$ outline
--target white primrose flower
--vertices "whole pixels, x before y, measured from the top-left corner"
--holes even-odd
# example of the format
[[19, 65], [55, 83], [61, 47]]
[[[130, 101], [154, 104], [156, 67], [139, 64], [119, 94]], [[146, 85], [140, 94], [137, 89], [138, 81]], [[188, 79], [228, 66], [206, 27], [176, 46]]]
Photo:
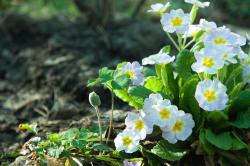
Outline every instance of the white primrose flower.
[[171, 10], [170, 13], [166, 13], [162, 16], [161, 21], [162, 27], [163, 25], [163, 30], [169, 33], [173, 33], [176, 32], [182, 34], [184, 34], [188, 29], [190, 22], [190, 14], [185, 14], [182, 9], [178, 9], [176, 10]]
[[129, 76], [129, 77], [132, 81], [132, 84], [135, 85], [139, 85], [143, 84], [144, 80], [143, 72], [143, 68], [144, 67], [140, 66], [140, 64], [136, 61], [131, 63], [129, 62], [125, 65], [120, 68]]
[[240, 36], [236, 34], [231, 32], [228, 28], [224, 27], [220, 27], [216, 29], [215, 29], [212, 31], [207, 32], [203, 40], [205, 47], [213, 48], [222, 50], [226, 48], [226, 47], [230, 47], [232, 48], [241, 46], [245, 45], [246, 41], [245, 39]]
[[157, 119], [158, 114], [156, 109], [155, 107], [160, 104], [163, 100], [163, 97], [159, 94], [150, 94], [149, 97], [144, 100], [143, 110], [142, 111], [145, 116], [143, 118], [145, 123], [153, 125], [157, 124], [158, 118]]
[[190, 25], [188, 30], [184, 35], [184, 37], [195, 37], [200, 30], [201, 32], [202, 28], [198, 25]]
[[182, 110], [176, 112], [174, 117], [171, 123], [171, 125], [161, 128], [163, 132], [162, 135], [162, 137], [170, 143], [174, 144], [179, 140], [184, 141], [192, 134], [192, 130], [195, 125], [195, 123], [193, 119], [191, 114], [180, 111]]
[[138, 148], [137, 146], [139, 145], [140, 137], [137, 133], [131, 130], [125, 129], [125, 130], [118, 134], [116, 138], [115, 137], [114, 141], [116, 148], [116, 150], [119, 151], [125, 150], [126, 153], [132, 153], [138, 150]]
[[220, 55], [223, 59], [226, 65], [227, 64], [231, 64], [229, 63], [236, 64], [238, 62], [236, 58], [236, 54], [234, 53], [232, 48], [225, 48], [225, 49], [220, 51], [221, 53]]
[[142, 60], [142, 65], [148, 65], [163, 64], [167, 64], [172, 62], [176, 59], [175, 58], [173, 55], [172, 57], [170, 56], [166, 53], [165, 53], [161, 50], [159, 53], [152, 55], [143, 59]]
[[195, 52], [195, 56], [196, 62], [192, 64], [191, 69], [192, 67], [192, 70], [198, 73], [205, 72], [203, 73], [210, 74], [216, 74], [219, 69], [223, 68], [224, 64], [224, 60], [223, 59], [220, 55], [221, 53], [214, 49], [206, 48], [203, 49], [198, 52]]
[[205, 80], [200, 82], [199, 82], [196, 88], [195, 97], [201, 108], [207, 111], [209, 111], [222, 110], [226, 108], [226, 105], [228, 101], [228, 95], [226, 94], [227, 88], [217, 79], [212, 80], [208, 79]]
[[208, 32], [209, 31], [213, 30], [217, 28], [217, 26], [215, 22], [210, 22], [204, 19], [201, 19], [199, 23], [199, 27], [203, 30]]
[[[164, 100], [158, 105], [154, 106], [157, 112], [157, 116], [153, 118], [155, 118], [157, 119], [155, 125], [160, 126], [158, 127], [163, 127], [171, 124], [171, 121], [174, 116], [178, 110], [178, 108], [176, 106], [172, 105], [171, 104], [169, 100], [166, 99]], [[150, 117], [152, 118], [154, 117]]]
[[210, 2], [201, 2], [198, 0], [185, 0], [186, 3], [188, 3], [198, 6], [202, 8], [208, 7], [210, 4]]
[[129, 111], [128, 115], [125, 120], [125, 123], [127, 127], [127, 129], [129, 129], [135, 132], [139, 135], [141, 140], [144, 140], [145, 139], [147, 134], [151, 134], [153, 130], [153, 126], [152, 124], [148, 124], [144, 122], [143, 117], [144, 115], [137, 114], [130, 112]]
[[163, 13], [170, 7], [170, 3], [169, 2], [165, 4], [166, 5], [159, 3], [153, 4], [152, 3], [151, 8], [152, 9], [148, 10], [148, 12], [157, 13]]

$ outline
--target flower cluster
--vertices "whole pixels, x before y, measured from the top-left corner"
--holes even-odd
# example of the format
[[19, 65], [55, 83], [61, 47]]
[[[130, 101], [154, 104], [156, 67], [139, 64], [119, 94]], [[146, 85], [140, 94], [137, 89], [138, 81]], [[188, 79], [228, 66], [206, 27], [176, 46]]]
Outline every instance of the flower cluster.
[[179, 140], [183, 141], [187, 139], [192, 133], [192, 129], [195, 125], [194, 121], [191, 114], [186, 113], [182, 110], [178, 110], [177, 106], [171, 104], [169, 100], [165, 99], [159, 94], [150, 94], [148, 98], [145, 99], [144, 104], [143, 110], [140, 110], [138, 114], [129, 112], [127, 118], [125, 119], [126, 129], [122, 132], [118, 134], [114, 141], [118, 151], [124, 150], [128, 153], [136, 152], [140, 140], [144, 140], [147, 134], [151, 134], [153, 131], [153, 127], [156, 126], [160, 127], [162, 131], [162, 137], [170, 143], [174, 144]]
[[[99, 73], [99, 77], [90, 84], [103, 83], [115, 95], [136, 109], [137, 113], [129, 112], [125, 120], [126, 128], [118, 134], [114, 141], [117, 151], [124, 151], [127, 153], [132, 153], [138, 150], [140, 142], [147, 139], [148, 135], [154, 136], [160, 133], [162, 138], [150, 152], [157, 153], [162, 145], [171, 146], [179, 141], [187, 141], [199, 140], [203, 147], [206, 142], [224, 150], [235, 150], [231, 144], [226, 147], [220, 144], [222, 140], [220, 136], [228, 136], [229, 142], [238, 141], [235, 132], [231, 132], [233, 127], [248, 128], [247, 123], [243, 125], [235, 121], [248, 120], [243, 118], [244, 114], [249, 114], [244, 112], [244, 110], [249, 110], [249, 102], [250, 91], [246, 89], [250, 83], [250, 56], [245, 53], [241, 48], [247, 43], [246, 38], [232, 32], [226, 26], [218, 26], [215, 22], [211, 22], [204, 19], [198, 20], [196, 25], [196, 16], [199, 8], [203, 8], [209, 6], [209, 2], [201, 2], [198, 0], [185, 0], [185, 2], [193, 5], [192, 9], [188, 14], [181, 9], [172, 9], [171, 3], [164, 4], [153, 4], [149, 12], [157, 14], [161, 16], [161, 20], [162, 28], [176, 49], [178, 53], [174, 55], [171, 51], [172, 47], [168, 45], [164, 47], [157, 53], [149, 56], [142, 59], [141, 65], [138, 61], [120, 63], [115, 70], [102, 69]], [[238, 115], [233, 119], [229, 116], [236, 114], [230, 112], [234, 109], [239, 107], [243, 115]], [[212, 132], [214, 126], [217, 132], [222, 128], [224, 133], [219, 136], [217, 141]], [[238, 149], [244, 149], [243, 145]], [[131, 164], [128, 160], [125, 164]]]
[[[153, 12], [161, 15], [161, 23], [164, 30], [179, 52], [189, 48], [194, 55], [194, 60], [190, 68], [198, 76], [200, 80], [197, 85], [194, 97], [198, 103], [199, 107], [206, 111], [217, 111], [226, 109], [229, 99], [228, 90], [222, 79], [220, 79], [220, 73], [225, 70], [229, 66], [245, 61], [249, 57], [240, 48], [246, 44], [246, 38], [232, 32], [224, 26], [219, 28], [214, 22], [207, 21], [202, 18], [197, 25], [193, 24], [198, 8], [203, 8], [209, 6], [209, 2], [201, 2], [197, 0], [185, 0], [185, 2], [193, 4], [192, 12], [186, 13], [181, 9], [175, 9], [165, 12], [170, 6], [169, 2], [165, 5], [159, 3], [152, 5], [148, 12]], [[160, 93], [152, 93], [144, 101], [142, 110], [137, 113], [129, 113], [125, 121], [126, 129], [115, 138], [115, 144], [118, 151], [124, 150], [128, 153], [135, 152], [141, 140], [145, 140], [147, 135], [153, 132], [154, 126], [158, 126], [162, 131], [162, 137], [170, 143], [174, 144], [179, 140], [184, 141], [192, 134], [192, 130], [195, 125], [192, 115], [181, 110], [175, 105], [171, 104], [170, 98], [164, 99]], [[143, 86], [147, 79], [143, 75], [143, 68], [138, 62], [128, 63], [119, 68], [132, 80], [131, 86]], [[142, 65], [153, 65], [163, 67], [167, 65], [175, 66], [175, 56], [168, 55], [171, 53], [164, 48], [158, 53], [142, 59]], [[245, 65], [243, 75], [245, 78], [245, 82], [249, 82], [250, 69], [249, 65]], [[174, 32], [178, 39], [178, 44], [171, 36]], [[174, 73], [177, 78], [179, 73]], [[162, 75], [160, 73], [159, 78], [161, 79]]]

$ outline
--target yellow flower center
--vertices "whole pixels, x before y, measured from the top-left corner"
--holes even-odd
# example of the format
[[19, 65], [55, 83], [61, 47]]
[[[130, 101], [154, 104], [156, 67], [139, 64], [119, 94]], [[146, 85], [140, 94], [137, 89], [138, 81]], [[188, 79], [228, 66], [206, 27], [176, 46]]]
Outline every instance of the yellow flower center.
[[203, 65], [209, 68], [211, 68], [214, 64], [214, 60], [211, 58], [206, 57], [206, 58], [203, 59]]
[[129, 147], [131, 145], [132, 141], [131, 137], [127, 136], [126, 136], [122, 138], [123, 144], [124, 146]]
[[131, 79], [135, 78], [134, 77], [134, 72], [130, 70], [131, 71], [127, 71], [125, 72], [129, 77]]
[[138, 120], [134, 121], [135, 128], [139, 131], [140, 131], [144, 128], [144, 124], [142, 120]]
[[172, 129], [173, 132], [181, 132], [183, 130], [184, 126], [184, 125], [183, 121], [177, 120], [175, 124]]
[[209, 90], [209, 89], [205, 91], [204, 96], [205, 97], [207, 101], [211, 102], [215, 100], [216, 100], [216, 94], [214, 90]]
[[224, 54], [223, 58], [224, 57], [225, 60], [228, 56], [228, 54]]
[[159, 113], [161, 119], [169, 119], [170, 115], [170, 111], [166, 108], [163, 108]]
[[221, 37], [219, 37], [219, 38], [214, 40], [214, 43], [217, 45], [225, 45], [227, 43], [225, 39]]
[[176, 27], [177, 26], [182, 26], [183, 22], [183, 20], [179, 17], [178, 16], [176, 17], [175, 18], [171, 20], [171, 25]]

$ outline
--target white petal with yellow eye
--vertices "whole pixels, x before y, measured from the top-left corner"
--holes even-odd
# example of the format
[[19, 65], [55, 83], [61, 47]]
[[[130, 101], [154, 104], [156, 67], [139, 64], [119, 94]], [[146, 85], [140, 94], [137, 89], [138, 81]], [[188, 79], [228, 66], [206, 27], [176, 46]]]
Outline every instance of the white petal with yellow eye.
[[190, 22], [190, 14], [185, 14], [182, 9], [179, 9], [175, 10], [171, 10], [171, 12], [170, 13], [166, 13], [162, 16], [161, 21], [162, 27], [163, 25], [163, 30], [169, 33], [173, 33], [176, 32], [180, 34], [184, 34], [188, 29]]
[[138, 150], [139, 140], [140, 142], [140, 136], [133, 131], [131, 130], [125, 129], [125, 130], [118, 134], [116, 138], [114, 140], [115, 146], [117, 151], [123, 151], [123, 150], [127, 153], [132, 153]]
[[208, 79], [205, 80], [200, 82], [199, 82], [196, 88], [195, 97], [201, 108], [207, 111], [211, 111], [222, 110], [226, 108], [228, 100], [228, 95], [226, 94], [227, 88], [217, 79], [212, 80]]

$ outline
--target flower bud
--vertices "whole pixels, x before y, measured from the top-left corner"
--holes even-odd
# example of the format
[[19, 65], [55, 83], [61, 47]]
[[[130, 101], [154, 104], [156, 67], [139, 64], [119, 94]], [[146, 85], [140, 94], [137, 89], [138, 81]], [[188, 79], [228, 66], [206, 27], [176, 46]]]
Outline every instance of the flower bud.
[[101, 105], [101, 101], [99, 96], [94, 92], [91, 92], [89, 95], [89, 100], [90, 104], [94, 107], [97, 107]]

